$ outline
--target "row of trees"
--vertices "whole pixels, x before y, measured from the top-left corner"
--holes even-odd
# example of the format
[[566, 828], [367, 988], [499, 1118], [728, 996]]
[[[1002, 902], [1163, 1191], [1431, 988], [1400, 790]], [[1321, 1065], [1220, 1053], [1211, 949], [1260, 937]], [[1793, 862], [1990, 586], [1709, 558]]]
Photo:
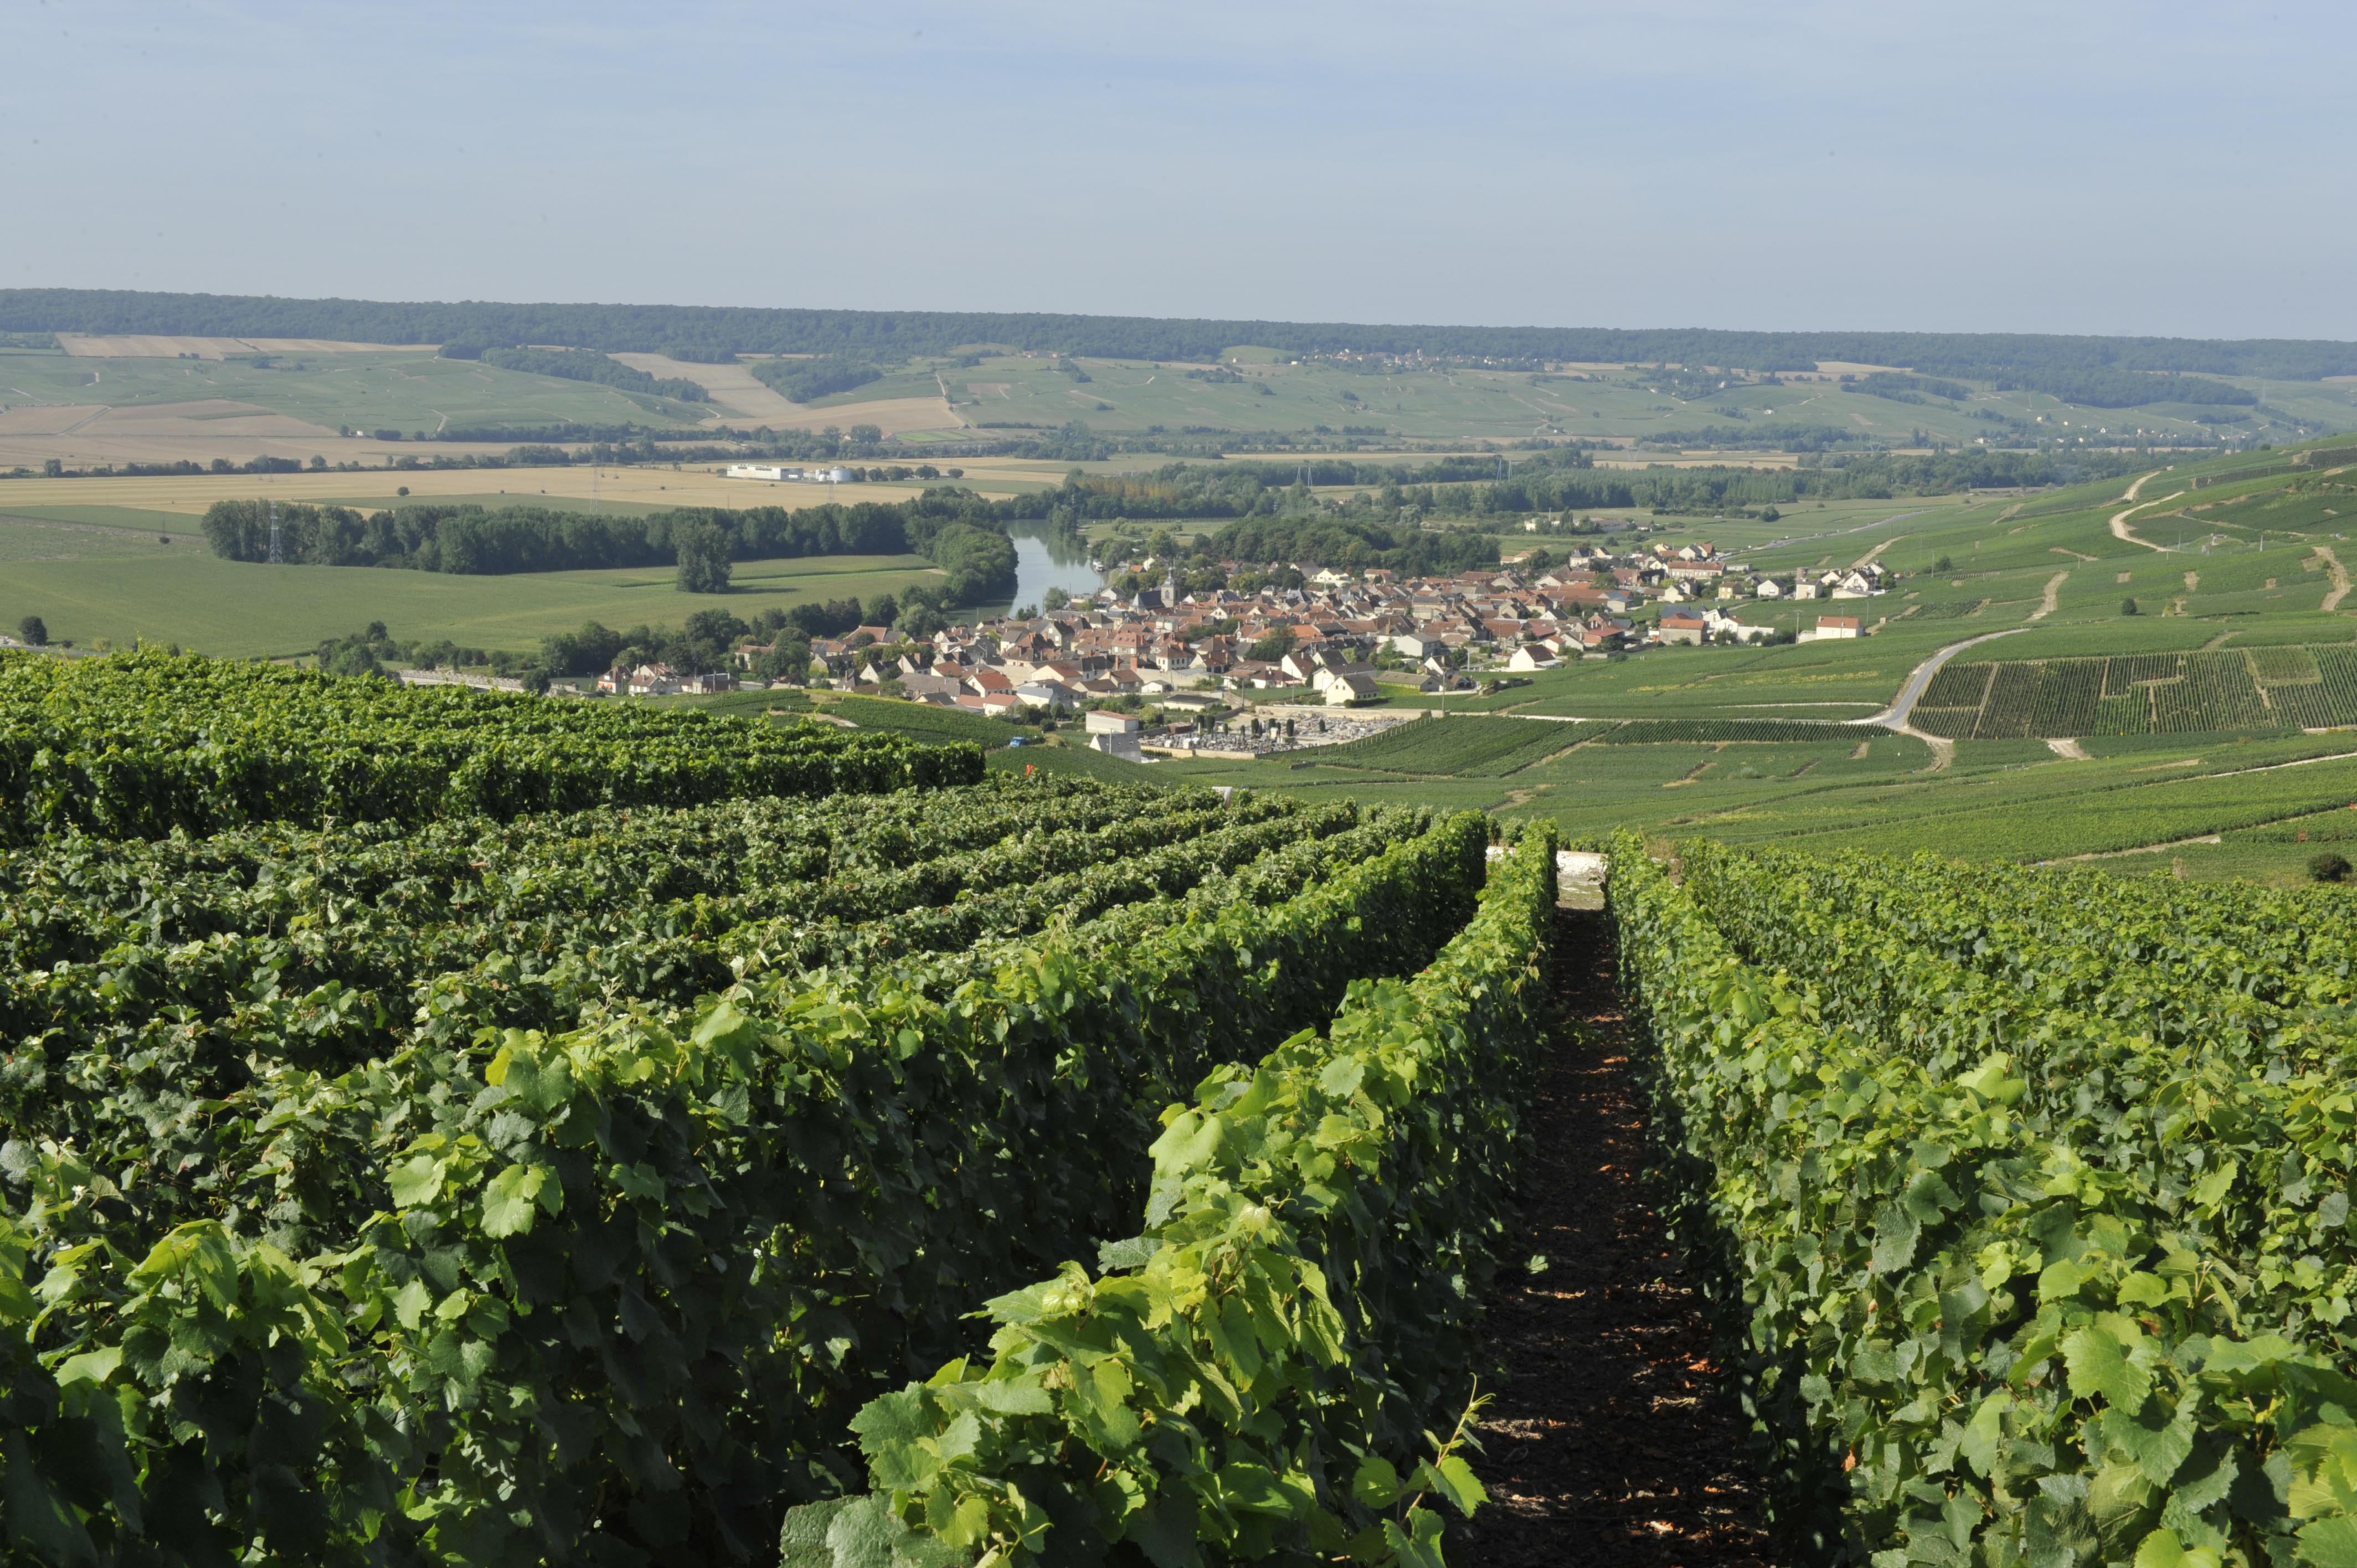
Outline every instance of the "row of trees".
[[[910, 502], [752, 509], [681, 508], [635, 517], [521, 506], [490, 510], [479, 505], [419, 504], [364, 512], [347, 507], [282, 503], [276, 512], [282, 560], [310, 564], [393, 567], [467, 575], [500, 575], [591, 568], [677, 565], [688, 592], [722, 592], [733, 561], [848, 554], [923, 553], [945, 573], [944, 603], [965, 604], [994, 596], [1013, 584], [1015, 549], [993, 504], [967, 491], [944, 489]], [[216, 555], [253, 563], [269, 560], [272, 525], [266, 502], [226, 499], [209, 509], [202, 526]]]
[[750, 373], [791, 402], [799, 403], [853, 389], [882, 378], [883, 371], [873, 364], [835, 355], [823, 355], [806, 359], [761, 360], [750, 366]]
[[583, 381], [692, 403], [709, 402], [709, 392], [699, 383], [683, 378], [661, 378], [614, 360], [604, 352], [479, 347], [447, 343], [441, 349], [442, 358], [479, 360], [501, 369]]
[[[810, 663], [812, 633], [772, 607], [746, 620], [722, 608], [692, 613], [678, 628], [642, 625], [618, 631], [592, 620], [574, 632], [555, 634], [544, 640], [539, 665], [551, 676], [579, 676], [657, 661], [689, 673], [728, 669], [735, 649], [748, 639], [771, 644], [753, 672], [767, 680], [803, 681]], [[860, 606], [850, 602], [855, 618]]]
[[[395, 661], [418, 667], [484, 671], [496, 677], [521, 679], [529, 691], [546, 692], [553, 677], [590, 675], [615, 667], [661, 661], [690, 674], [729, 668], [735, 649], [749, 638], [775, 642], [757, 671], [764, 679], [802, 681], [810, 661], [810, 635], [772, 607], [746, 621], [720, 608], [695, 612], [678, 628], [642, 625], [618, 631], [590, 620], [576, 631], [548, 637], [537, 654], [468, 647], [447, 640], [404, 640], [392, 636], [384, 622], [371, 622], [360, 632], [322, 641], [315, 650], [318, 669], [340, 675], [387, 675], [386, 665]], [[856, 618], [860, 607], [856, 600], [849, 607]]]
[[369, 342], [543, 344], [719, 359], [735, 352], [814, 354], [892, 365], [914, 356], [952, 357], [976, 345], [1121, 359], [1211, 360], [1234, 345], [1261, 345], [1298, 355], [1421, 356], [1527, 369], [1567, 361], [1709, 366], [1762, 371], [1809, 370], [1825, 360], [1912, 367], [1926, 373], [1984, 380], [2007, 373], [2169, 371], [2298, 380], [2357, 373], [2357, 343], [2288, 339], [2205, 340], [2055, 335], [1396, 326], [997, 313], [858, 311], [589, 304], [403, 303], [69, 289], [0, 289], [0, 331], [299, 337]]
[[[1417, 519], [1518, 520], [1531, 512], [1605, 510], [1702, 512], [1790, 504], [1803, 499], [1866, 499], [2071, 483], [2135, 470], [2143, 460], [2136, 454], [1970, 449], [1918, 456], [1866, 453], [1835, 456], [1785, 470], [1739, 467], [1598, 469], [1587, 450], [1566, 446], [1519, 456], [1509, 464], [1495, 456], [1449, 456], [1418, 464], [1386, 464], [1332, 456], [1293, 462], [1173, 463], [1145, 476], [1070, 475], [1062, 486], [1000, 503], [1004, 513], [1066, 523], [1126, 519], [1242, 520], [1326, 516], [1386, 526]], [[1313, 487], [1365, 487], [1339, 503], [1317, 495]], [[1328, 564], [1318, 555], [1287, 556]]]

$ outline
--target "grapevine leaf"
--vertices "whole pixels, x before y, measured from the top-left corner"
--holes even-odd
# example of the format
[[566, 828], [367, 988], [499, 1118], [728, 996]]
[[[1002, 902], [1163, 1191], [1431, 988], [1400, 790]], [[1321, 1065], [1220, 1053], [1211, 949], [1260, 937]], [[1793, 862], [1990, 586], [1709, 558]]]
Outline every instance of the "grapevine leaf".
[[827, 1543], [827, 1533], [836, 1516], [861, 1499], [857, 1498], [836, 1498], [794, 1507], [787, 1511], [780, 1537], [782, 1554], [780, 1568], [834, 1568], [834, 1552]]
[[[2186, 1548], [2173, 1530], [2159, 1528], [2147, 1535], [2138, 1546], [2134, 1561], [2134, 1568], [2219, 1568], [2220, 1559], [2216, 1552], [2207, 1548]], [[2357, 1556], [2352, 1556], [2344, 1563], [2319, 1563], [2318, 1568], [2357, 1568]], [[2302, 1561], [2316, 1561], [2307, 1556], [2305, 1539], [2302, 1542]]]
[[1293, 1511], [1293, 1499], [1280, 1484], [1277, 1475], [1265, 1466], [1247, 1461], [1232, 1461], [1220, 1466], [1217, 1475], [1222, 1499], [1227, 1506], [1247, 1511], [1286, 1515]]
[[2089, 1325], [2063, 1337], [2061, 1345], [2072, 1394], [2083, 1398], [2100, 1395], [2116, 1408], [2133, 1414], [2143, 1406], [2150, 1387], [2150, 1373], [2129, 1360], [2126, 1348], [2102, 1325]]
[[487, 1236], [500, 1238], [529, 1231], [533, 1223], [536, 1198], [548, 1181], [547, 1167], [515, 1165], [504, 1168], [488, 1183], [482, 1205], [481, 1228]]
[[992, 1380], [961, 1386], [980, 1408], [994, 1413], [1008, 1415], [1049, 1414], [1054, 1410], [1054, 1402], [1049, 1391], [1035, 1381]]
[[1436, 1490], [1456, 1508], [1461, 1515], [1469, 1518], [1480, 1505], [1489, 1499], [1486, 1490], [1462, 1455], [1451, 1454], [1419, 1468], [1418, 1483]]
[[109, 1347], [74, 1356], [64, 1362], [56, 1374], [56, 1380], [61, 1387], [81, 1380], [102, 1384], [114, 1373], [124, 1358], [121, 1347]]
[[1100, 1244], [1097, 1267], [1102, 1274], [1144, 1267], [1154, 1256], [1157, 1243], [1144, 1235]]
[[1400, 1568], [1447, 1568], [1442, 1551], [1443, 1519], [1438, 1513], [1419, 1507], [1409, 1511], [1405, 1530], [1387, 1520], [1383, 1525], [1384, 1538]]
[[835, 1514], [828, 1523], [825, 1544], [833, 1553], [833, 1568], [892, 1568], [893, 1545], [902, 1530], [879, 1498], [871, 1494], [855, 1498]]
[[414, 1277], [392, 1298], [396, 1318], [404, 1329], [416, 1330], [433, 1300], [432, 1294], [423, 1278]]
[[[2298, 1533], [2298, 1561], [2315, 1568], [2357, 1568], [2357, 1520], [2344, 1514], [2314, 1520], [2301, 1527]], [[2163, 1559], [2151, 1568], [2175, 1568], [2175, 1563]], [[2148, 1568], [2140, 1552], [2136, 1568]], [[2218, 1561], [2214, 1554], [2209, 1554], [2209, 1568]], [[2184, 1560], [2190, 1564], [2192, 1560], [2190, 1553]]]
[[1361, 1460], [1351, 1482], [1351, 1495], [1364, 1506], [1372, 1509], [1386, 1509], [1395, 1502], [1402, 1492], [1402, 1484], [1395, 1468], [1388, 1460], [1377, 1455], [1370, 1455]]
[[1896, 1200], [1882, 1207], [1875, 1216], [1875, 1239], [1872, 1250], [1872, 1265], [1878, 1273], [1894, 1273], [1903, 1270], [1913, 1258], [1921, 1232], [1921, 1221], [1905, 1205]]
[[393, 1202], [397, 1208], [406, 1209], [423, 1207], [433, 1202], [441, 1191], [445, 1177], [444, 1164], [430, 1155], [421, 1155], [390, 1165], [388, 1174]]

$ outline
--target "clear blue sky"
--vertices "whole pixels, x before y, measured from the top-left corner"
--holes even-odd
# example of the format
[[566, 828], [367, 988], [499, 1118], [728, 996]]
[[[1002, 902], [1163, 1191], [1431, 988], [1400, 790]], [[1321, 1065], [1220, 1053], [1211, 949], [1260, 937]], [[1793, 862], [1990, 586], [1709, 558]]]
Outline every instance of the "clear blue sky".
[[2162, 0], [1548, 3], [1034, 0], [791, 5], [181, 0], [5, 0], [0, 6], [0, 283], [361, 296], [1000, 309], [1448, 323], [2067, 331], [2357, 338], [2357, 117], [2351, 102], [2357, 5]]

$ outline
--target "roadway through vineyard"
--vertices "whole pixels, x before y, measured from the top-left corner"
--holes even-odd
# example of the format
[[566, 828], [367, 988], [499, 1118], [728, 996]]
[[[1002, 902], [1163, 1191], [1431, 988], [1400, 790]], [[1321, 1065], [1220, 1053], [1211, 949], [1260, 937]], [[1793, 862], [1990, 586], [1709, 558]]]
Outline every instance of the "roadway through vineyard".
[[1557, 1045], [1535, 1093], [1523, 1231], [1510, 1256], [1544, 1255], [1544, 1273], [1517, 1273], [1492, 1309], [1490, 1332], [1506, 1377], [1482, 1423], [1480, 1470], [1492, 1498], [1473, 1521], [1451, 1529], [1450, 1560], [1503, 1568], [1566, 1563], [1749, 1566], [1768, 1562], [1756, 1477], [1739, 1411], [1717, 1366], [1700, 1293], [1680, 1269], [1639, 1176], [1647, 1158], [1642, 1099], [1631, 1060], [1634, 1035], [1615, 990], [1610, 923], [1602, 912], [1565, 909], [1559, 914], [1556, 993], [1561, 1010]]

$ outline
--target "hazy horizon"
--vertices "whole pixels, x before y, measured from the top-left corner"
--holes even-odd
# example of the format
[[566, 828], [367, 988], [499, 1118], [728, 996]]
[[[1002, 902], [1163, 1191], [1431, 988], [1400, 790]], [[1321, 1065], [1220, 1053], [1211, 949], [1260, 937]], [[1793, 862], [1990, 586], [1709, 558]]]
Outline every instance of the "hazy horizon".
[[2337, 106], [2357, 15], [2311, 3], [2219, 16], [2188, 5], [2097, 4], [2058, 16], [2016, 2], [1935, 17], [1835, 3], [1763, 11], [1729, 5], [1249, 9], [1223, 2], [1166, 14], [1023, 3], [983, 14], [924, 1], [887, 13], [690, 5], [651, 15], [608, 5], [312, 8], [212, 0], [164, 14], [120, 4], [21, 5], [0, 18], [0, 48], [28, 63], [0, 108], [17, 192], [0, 285], [321, 296], [1006, 311], [1405, 324], [2094, 333], [2162, 337], [2357, 338], [2357, 302], [2331, 269], [2351, 239], [2352, 129]]

